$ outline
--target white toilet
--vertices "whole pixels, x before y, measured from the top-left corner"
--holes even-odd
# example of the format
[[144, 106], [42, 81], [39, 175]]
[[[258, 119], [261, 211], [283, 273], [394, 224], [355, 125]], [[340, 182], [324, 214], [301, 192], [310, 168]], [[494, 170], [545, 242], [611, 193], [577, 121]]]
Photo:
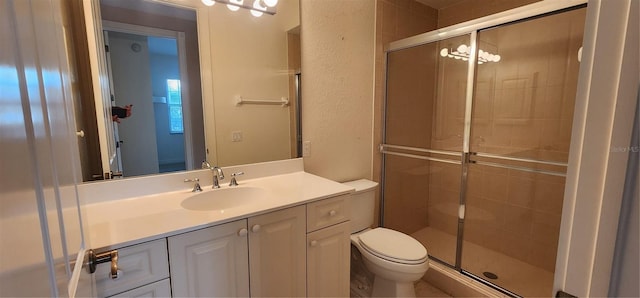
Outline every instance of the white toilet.
[[419, 242], [410, 236], [400, 232], [385, 228], [370, 228], [374, 222], [375, 194], [377, 183], [369, 180], [362, 179], [360, 180], [342, 183], [356, 189], [351, 198], [351, 221], [352, 229], [351, 242], [360, 251], [365, 266], [374, 276], [372, 297], [415, 297], [414, 282], [420, 279], [425, 274], [429, 267], [427, 249]]

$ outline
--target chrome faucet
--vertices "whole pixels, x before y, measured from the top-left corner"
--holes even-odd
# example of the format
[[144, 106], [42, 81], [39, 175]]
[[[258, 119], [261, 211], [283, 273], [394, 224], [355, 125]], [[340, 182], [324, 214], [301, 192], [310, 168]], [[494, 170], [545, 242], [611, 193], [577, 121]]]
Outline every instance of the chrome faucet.
[[221, 168], [217, 166], [215, 166], [210, 169], [213, 171], [213, 188], [215, 189], [220, 188], [219, 181], [224, 179], [224, 174]]
[[220, 186], [219, 181], [224, 179], [224, 174], [221, 168], [217, 166], [213, 166], [206, 160], [202, 162], [202, 168], [205, 169], [210, 169], [213, 173], [213, 187], [211, 187], [215, 189], [220, 188]]

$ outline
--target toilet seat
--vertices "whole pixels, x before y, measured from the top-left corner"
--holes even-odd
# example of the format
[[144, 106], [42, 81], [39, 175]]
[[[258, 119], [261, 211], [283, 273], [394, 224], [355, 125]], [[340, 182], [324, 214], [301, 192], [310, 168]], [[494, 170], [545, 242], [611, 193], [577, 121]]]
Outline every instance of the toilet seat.
[[390, 261], [403, 264], [420, 264], [425, 262], [428, 257], [426, 249], [420, 242], [409, 236], [400, 232], [384, 228], [375, 228], [359, 235], [358, 240], [362, 247], [372, 254], [380, 258]]

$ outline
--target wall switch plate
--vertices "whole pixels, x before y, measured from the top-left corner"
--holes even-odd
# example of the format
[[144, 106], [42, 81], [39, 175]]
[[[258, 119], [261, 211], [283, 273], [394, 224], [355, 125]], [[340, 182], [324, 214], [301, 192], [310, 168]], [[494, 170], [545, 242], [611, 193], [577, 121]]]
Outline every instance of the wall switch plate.
[[243, 139], [242, 131], [233, 131], [231, 135], [232, 142], [241, 142]]
[[303, 157], [307, 157], [310, 156], [311, 152], [311, 142], [309, 141], [304, 141], [303, 144]]

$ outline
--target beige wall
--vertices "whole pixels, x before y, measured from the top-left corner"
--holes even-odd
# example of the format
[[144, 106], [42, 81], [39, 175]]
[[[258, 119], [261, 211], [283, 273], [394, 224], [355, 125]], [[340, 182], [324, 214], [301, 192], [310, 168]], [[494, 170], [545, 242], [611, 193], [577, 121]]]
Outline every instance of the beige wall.
[[375, 1], [365, 0], [301, 0], [301, 11], [302, 91], [302, 118], [303, 140], [310, 143], [310, 155], [304, 158], [305, 171], [338, 181], [344, 181], [362, 178], [372, 178], [372, 152], [374, 69], [374, 49]]

